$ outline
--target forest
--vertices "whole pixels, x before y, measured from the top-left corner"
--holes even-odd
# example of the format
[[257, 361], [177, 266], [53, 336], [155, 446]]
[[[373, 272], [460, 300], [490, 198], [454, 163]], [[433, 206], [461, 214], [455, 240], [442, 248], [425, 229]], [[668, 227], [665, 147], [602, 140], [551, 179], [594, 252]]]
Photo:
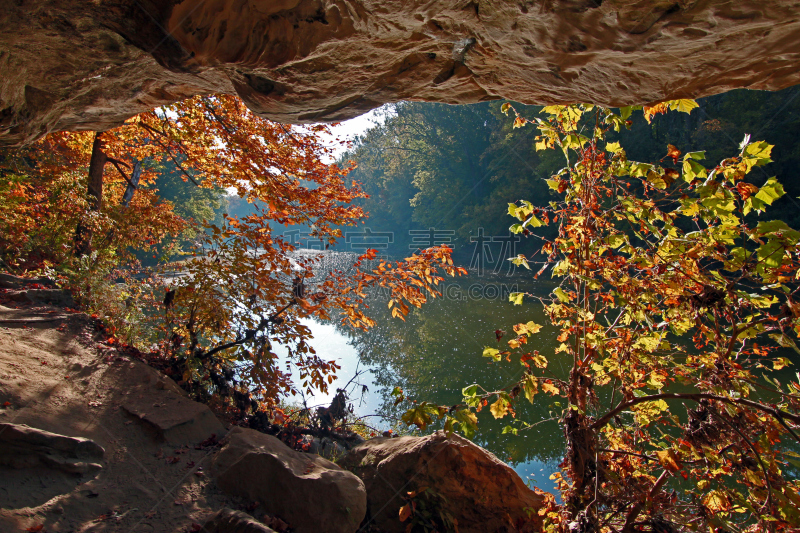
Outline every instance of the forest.
[[[349, 175], [361, 182], [369, 198], [357, 200], [370, 215], [368, 226], [375, 231], [394, 231], [393, 252], [405, 254], [415, 238], [408, 231], [442, 230], [454, 232], [451, 245], [463, 260], [469, 259], [479, 227], [489, 236], [508, 235], [508, 222], [500, 215], [506, 212], [508, 203], [524, 198], [533, 199], [556, 199], [558, 194], [547, 186], [546, 180], [563, 166], [563, 159], [554, 153], [537, 151], [535, 144], [536, 130], [529, 128], [515, 129], [500, 111], [502, 102], [489, 102], [465, 106], [404, 102], [385, 109], [386, 119], [380, 126], [368, 130], [341, 159], [355, 161], [358, 167]], [[623, 145], [633, 160], [658, 161], [665, 157], [667, 143], [683, 151], [706, 150], [709, 160], [719, 160], [737, 146], [746, 132], [777, 145], [769, 172], [782, 177], [788, 194], [774, 206], [773, 215], [792, 225], [797, 222], [797, 197], [800, 193], [796, 178], [800, 156], [795, 139], [800, 129], [800, 102], [796, 99], [797, 87], [778, 92], [737, 90], [698, 100], [699, 108], [691, 114], [669, 114], [656, 117], [651, 123], [635, 118], [630, 129], [610, 134]], [[514, 105], [532, 117], [542, 108]], [[762, 173], [756, 178], [765, 181], [768, 176]]]

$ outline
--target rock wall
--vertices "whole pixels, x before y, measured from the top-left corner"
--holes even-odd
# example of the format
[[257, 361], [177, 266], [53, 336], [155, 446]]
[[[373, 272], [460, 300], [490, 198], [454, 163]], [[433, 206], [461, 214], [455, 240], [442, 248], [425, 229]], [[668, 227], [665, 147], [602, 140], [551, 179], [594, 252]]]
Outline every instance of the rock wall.
[[587, 101], [609, 105], [644, 103], [673, 98], [698, 97], [742, 87], [777, 90], [800, 82], [800, 4], [782, 0], [415, 0], [3, 0], [0, 9], [0, 143], [25, 143], [51, 130], [108, 129], [140, 111], [196, 94], [237, 93], [253, 110], [272, 120], [300, 123], [348, 119], [386, 102], [412, 99], [463, 104], [504, 97], [528, 103]]

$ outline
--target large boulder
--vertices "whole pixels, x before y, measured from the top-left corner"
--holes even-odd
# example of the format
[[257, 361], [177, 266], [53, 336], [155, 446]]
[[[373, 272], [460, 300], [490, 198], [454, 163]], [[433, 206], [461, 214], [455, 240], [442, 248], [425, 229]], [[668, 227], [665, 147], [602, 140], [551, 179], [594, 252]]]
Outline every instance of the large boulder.
[[189, 399], [186, 394], [174, 381], [148, 366], [137, 361], [130, 361], [126, 370], [127, 384], [126, 396], [121, 405], [124, 411], [141, 420], [156, 431], [159, 437], [169, 444], [179, 446], [191, 446], [202, 442], [212, 437], [220, 439], [225, 435], [226, 429], [207, 406]]
[[289, 448], [277, 438], [249, 429], [237, 428], [231, 430], [223, 442], [223, 447], [213, 461], [212, 472], [220, 489], [228, 494], [259, 503], [261, 509], [284, 520], [298, 533], [352, 533], [357, 530], [366, 513], [367, 497], [362, 480], [333, 463], [316, 455], [297, 452]]
[[414, 99], [454, 103], [471, 103], [504, 97], [532, 104], [586, 101], [613, 106], [709, 95], [740, 87], [775, 90], [800, 83], [800, 4], [787, 0], [520, 0], [515, 2], [490, 0], [197, 0], [28, 0], [3, 2], [0, 19], [0, 143], [27, 142], [50, 130], [105, 130], [140, 112], [197, 94], [238, 94], [252, 110], [275, 121], [308, 123], [348, 119], [386, 102]]
[[425, 437], [377, 438], [367, 441], [351, 450], [338, 464], [358, 475], [364, 482], [368, 496], [368, 511], [364, 526], [372, 524], [385, 533], [404, 533], [408, 524], [400, 521], [399, 510], [408, 503], [408, 495], [430, 488], [434, 497], [431, 502], [438, 507], [437, 514], [448, 515], [456, 520], [460, 533], [537, 532], [542, 522], [536, 511], [543, 505], [544, 497], [528, 488], [515, 472], [489, 452], [457, 435], [447, 436], [441, 431]]

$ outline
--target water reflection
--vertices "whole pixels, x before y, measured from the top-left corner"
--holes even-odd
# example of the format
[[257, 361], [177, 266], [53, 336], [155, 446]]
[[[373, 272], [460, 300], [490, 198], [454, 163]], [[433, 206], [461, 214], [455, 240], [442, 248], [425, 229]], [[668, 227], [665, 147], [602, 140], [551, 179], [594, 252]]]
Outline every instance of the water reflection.
[[[314, 335], [313, 345], [325, 359], [337, 359], [342, 366], [334, 386], [343, 384], [354, 374], [357, 365], [370, 370], [372, 376], [362, 376], [361, 380], [369, 389], [360, 406], [355, 401], [358, 414], [379, 414], [387, 419], [398, 419], [404, 410], [403, 406], [395, 407], [390, 393], [395, 386], [401, 386], [409, 398], [444, 405], [460, 403], [462, 388], [477, 382], [489, 389], [499, 389], [518, 380], [524, 370], [518, 363], [506, 362], [494, 363], [481, 355], [485, 346], [498, 346], [495, 330], [511, 331], [513, 324], [532, 320], [541, 324], [546, 323], [542, 307], [531, 298], [519, 307], [508, 302], [508, 293], [519, 291], [545, 295], [554, 287], [549, 280], [533, 281], [531, 276], [473, 276], [447, 280], [442, 288], [443, 295], [419, 309], [412, 308], [405, 322], [391, 318], [387, 305], [387, 295], [375, 290], [368, 298], [369, 314], [379, 325], [366, 332], [355, 332], [334, 322], [326, 323], [312, 322], [308, 324]], [[553, 490], [549, 474], [555, 471], [563, 453], [563, 438], [560, 427], [556, 421], [545, 422], [518, 435], [502, 434], [502, 429], [511, 423], [510, 417], [496, 421], [486, 408], [479, 415], [479, 431], [473, 440], [516, 468], [524, 479], [531, 475], [533, 484], [547, 490]], [[518, 417], [528, 423], [550, 419], [561, 408], [551, 396], [538, 394], [533, 405], [524, 401], [519, 403]], [[547, 355], [550, 369], [556, 377], [563, 378], [568, 373], [568, 360], [553, 355], [556, 341], [552, 331], [545, 327], [529, 346]], [[330, 254], [326, 261], [345, 263], [349, 254]], [[329, 397], [315, 397], [309, 404], [325, 404]], [[440, 428], [440, 424], [427, 429], [425, 433]], [[386, 421], [376, 424], [388, 429]]]

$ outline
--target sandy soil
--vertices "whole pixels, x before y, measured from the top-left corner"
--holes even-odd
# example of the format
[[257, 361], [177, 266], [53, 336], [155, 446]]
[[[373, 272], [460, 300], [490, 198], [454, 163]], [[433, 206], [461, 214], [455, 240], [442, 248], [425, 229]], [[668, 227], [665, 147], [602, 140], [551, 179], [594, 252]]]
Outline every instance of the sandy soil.
[[130, 393], [132, 380], [143, 372], [155, 372], [144, 364], [122, 355], [102, 340], [89, 317], [49, 307], [12, 308], [13, 303], [0, 301], [0, 345], [0, 423], [22, 424], [65, 435], [91, 439], [106, 449], [102, 469], [95, 477], [66, 474], [48, 468], [0, 469], [0, 531], [85, 532], [171, 532], [198, 531], [205, 518], [225, 506], [240, 508], [247, 503], [232, 501], [218, 492], [208, 474], [213, 448], [196, 449], [192, 446], [177, 449], [166, 444], [152, 427], [119, 407]]

